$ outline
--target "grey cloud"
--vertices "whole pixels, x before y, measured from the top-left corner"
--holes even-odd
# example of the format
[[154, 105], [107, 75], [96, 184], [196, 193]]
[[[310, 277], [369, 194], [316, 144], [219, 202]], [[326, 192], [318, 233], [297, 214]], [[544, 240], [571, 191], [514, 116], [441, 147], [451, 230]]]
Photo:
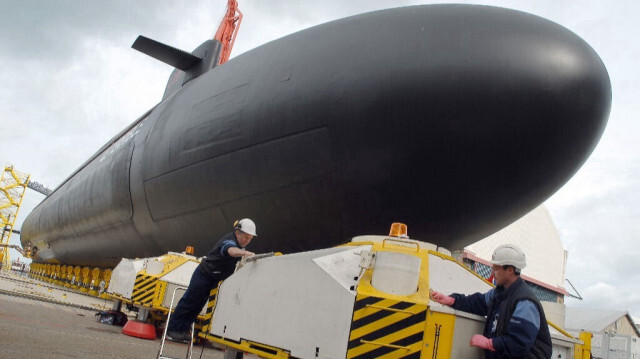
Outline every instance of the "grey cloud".
[[190, 2], [194, 7], [180, 6], [181, 3], [170, 1], [83, 1], [60, 0], [56, 1], [35, 1], [13, 2], [9, 6], [4, 6], [0, 15], [0, 33], [4, 34], [0, 47], [0, 55], [19, 61], [37, 60], [50, 62], [63, 61], [75, 58], [85, 43], [97, 39], [103, 41], [130, 45], [138, 34], [153, 32], [157, 37], [172, 38], [179, 25], [189, 23], [190, 15], [199, 4], [195, 2]]
[[562, 238], [569, 253], [567, 268], [567, 276], [584, 298], [584, 301], [567, 300], [571, 305], [622, 310], [628, 310], [632, 313], [640, 313], [640, 303], [637, 299], [640, 293], [640, 284], [632, 280], [640, 271], [640, 262], [636, 261], [640, 250], [638, 239], [640, 224], [637, 219], [640, 215], [638, 208], [640, 194], [637, 190], [640, 186], [637, 165], [611, 159], [605, 168], [610, 172], [599, 178], [604, 181], [615, 179], [619, 183], [609, 190], [594, 196], [587, 196], [572, 203], [560, 211], [555, 212], [554, 220], [558, 225], [569, 229], [563, 232]]

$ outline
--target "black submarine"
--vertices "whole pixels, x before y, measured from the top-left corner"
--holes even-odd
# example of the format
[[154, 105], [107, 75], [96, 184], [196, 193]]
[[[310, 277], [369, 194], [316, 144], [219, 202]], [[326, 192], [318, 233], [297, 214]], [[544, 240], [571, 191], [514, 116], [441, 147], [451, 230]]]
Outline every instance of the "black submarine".
[[176, 67], [162, 101], [107, 143], [30, 213], [22, 228], [22, 244], [38, 246], [38, 262], [111, 267], [124, 257], [149, 257], [195, 245], [196, 255], [203, 255], [221, 235], [231, 230], [233, 221], [246, 216], [255, 220], [260, 236], [250, 244], [253, 252], [281, 251], [286, 253], [335, 246], [355, 235], [385, 233], [393, 221], [408, 223], [410, 236], [456, 250], [504, 227], [542, 203], [575, 174], [596, 146], [606, 126], [611, 104], [611, 85], [604, 63], [587, 43], [566, 28], [538, 16], [502, 8], [470, 5], [427, 5], [377, 11], [326, 23], [274, 40], [215, 67], [220, 43], [210, 40], [188, 54], [142, 37], [138, 48]]

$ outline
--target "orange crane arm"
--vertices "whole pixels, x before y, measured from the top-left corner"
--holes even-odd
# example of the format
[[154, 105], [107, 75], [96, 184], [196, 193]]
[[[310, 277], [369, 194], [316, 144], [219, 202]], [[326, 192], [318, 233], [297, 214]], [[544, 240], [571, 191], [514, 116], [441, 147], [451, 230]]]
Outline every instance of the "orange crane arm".
[[227, 62], [234, 44], [243, 15], [238, 9], [238, 5], [236, 0], [228, 0], [227, 9], [226, 13], [223, 18], [215, 35], [214, 39], [222, 43], [222, 48], [219, 63], [220, 64]]

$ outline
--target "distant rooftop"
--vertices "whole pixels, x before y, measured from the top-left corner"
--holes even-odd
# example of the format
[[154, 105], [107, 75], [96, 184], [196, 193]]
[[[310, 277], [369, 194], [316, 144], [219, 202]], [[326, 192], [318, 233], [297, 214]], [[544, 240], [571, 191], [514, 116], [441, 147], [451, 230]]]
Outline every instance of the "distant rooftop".
[[566, 316], [565, 327], [572, 329], [581, 329], [599, 332], [604, 331], [609, 326], [619, 319], [627, 314], [626, 312], [609, 310], [600, 310], [585, 308], [566, 307]]
[[632, 325], [635, 325], [636, 332], [640, 337], [640, 330], [631, 317], [628, 312], [622, 311], [608, 310], [585, 308], [566, 307], [565, 327], [570, 330], [585, 330], [593, 332], [603, 332], [610, 326], [620, 319], [626, 317]]

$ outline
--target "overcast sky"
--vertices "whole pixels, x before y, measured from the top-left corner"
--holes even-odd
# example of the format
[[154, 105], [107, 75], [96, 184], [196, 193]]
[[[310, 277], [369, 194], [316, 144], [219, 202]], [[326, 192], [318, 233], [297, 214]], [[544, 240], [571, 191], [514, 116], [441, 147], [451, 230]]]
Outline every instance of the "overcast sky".
[[[129, 48], [139, 33], [189, 52], [216, 31], [227, 4], [224, 0], [160, 1], [0, 1], [0, 124], [0, 165], [13, 164], [15, 169], [32, 174], [32, 179], [54, 188], [117, 133], [160, 100], [171, 68]], [[639, 238], [640, 178], [638, 126], [640, 79], [638, 69], [640, 24], [634, 15], [640, 12], [640, 1], [519, 1], [456, 1], [462, 3], [494, 5], [525, 11], [557, 22], [585, 39], [601, 57], [609, 72], [613, 90], [613, 102], [608, 126], [597, 148], [585, 165], [562, 189], [546, 202], [568, 254], [567, 275], [583, 297], [583, 301], [567, 300], [568, 305], [629, 311], [636, 318], [640, 317], [640, 249]], [[335, 19], [379, 9], [432, 2], [356, 0], [294, 1], [239, 0], [244, 17], [232, 57], [282, 36]], [[28, 189], [16, 226], [20, 229], [23, 219], [45, 197]], [[18, 243], [20, 237], [13, 235], [11, 243]]]

